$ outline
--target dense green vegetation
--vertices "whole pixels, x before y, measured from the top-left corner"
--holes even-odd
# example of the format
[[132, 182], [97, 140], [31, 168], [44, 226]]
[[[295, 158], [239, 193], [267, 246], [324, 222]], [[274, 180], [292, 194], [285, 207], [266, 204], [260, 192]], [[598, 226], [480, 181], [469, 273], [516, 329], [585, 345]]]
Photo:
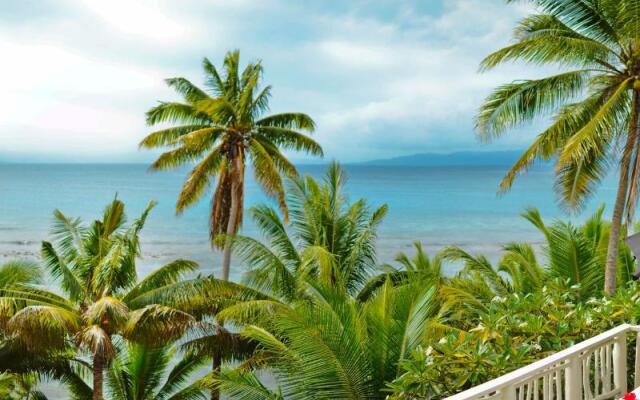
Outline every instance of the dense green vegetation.
[[[334, 163], [320, 182], [310, 177], [294, 177], [288, 183], [289, 225], [279, 209], [263, 204], [248, 211], [262, 235], [256, 238], [239, 235], [229, 238], [233, 251], [248, 267], [240, 284], [195, 274], [196, 264], [179, 259], [138, 280], [134, 264], [140, 250], [139, 236], [153, 204], [127, 227], [122, 202], [113, 200], [99, 219], [87, 225], [56, 210], [51, 241], [42, 243], [42, 273], [36, 264], [13, 262], [0, 268], [1, 376], [0, 389], [17, 399], [43, 398], [36, 388], [40, 378], [56, 379], [68, 388], [72, 399], [201, 399], [221, 394], [233, 399], [440, 398], [492, 378], [623, 322], [634, 323], [640, 313], [636, 284], [625, 285], [611, 298], [601, 294], [610, 224], [602, 218], [603, 208], [578, 226], [562, 221], [545, 222], [536, 210], [526, 210], [522, 215], [541, 231], [546, 241], [539, 249], [525, 243], [507, 243], [498, 263], [451, 246], [430, 258], [417, 242], [413, 254], [399, 254], [394, 264], [378, 264], [375, 251], [376, 233], [387, 212], [386, 206], [371, 207], [364, 199], [349, 201], [344, 191], [345, 173]], [[630, 250], [621, 242], [617, 270], [621, 281], [629, 281], [633, 266]], [[57, 287], [43, 286], [41, 275], [56, 279]], [[205, 373], [214, 358], [220, 367]], [[445, 272], [458, 267], [454, 275]]]

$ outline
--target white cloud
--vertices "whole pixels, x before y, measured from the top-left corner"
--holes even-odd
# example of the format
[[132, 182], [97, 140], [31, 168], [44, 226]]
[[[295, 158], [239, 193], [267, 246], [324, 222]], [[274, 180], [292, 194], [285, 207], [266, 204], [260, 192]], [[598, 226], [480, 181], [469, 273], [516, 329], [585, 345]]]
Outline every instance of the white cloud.
[[0, 76], [0, 86], [10, 93], [14, 92], [31, 93], [35, 95], [44, 95], [55, 96], [63, 94], [110, 93], [138, 89], [147, 89], [157, 87], [162, 75], [160, 71], [129, 64], [124, 60], [114, 60], [94, 59], [57, 45], [36, 43], [19, 43], [3, 40], [0, 36], [0, 54], [12, 55], [3, 60], [3, 72]]
[[[415, 11], [413, 2], [384, 3], [395, 8], [394, 14], [368, 12], [378, 4], [366, 1], [310, 3], [303, 5], [282, 0], [203, 1], [123, 0], [60, 0], [57, 12], [34, 20], [25, 15], [21, 24], [0, 24], [0, 54], [4, 54], [0, 96], [0, 137], [5, 151], [16, 152], [45, 148], [44, 152], [63, 156], [71, 147], [109, 158], [132, 153], [145, 130], [143, 123], [144, 111], [158, 100], [175, 98], [161, 81], [167, 76], [184, 75], [199, 83], [199, 61], [204, 55], [219, 63], [226, 49], [241, 48], [245, 60], [263, 58], [267, 82], [274, 84], [273, 110], [307, 111], [319, 122], [317, 138], [324, 146], [328, 156], [350, 161], [400, 153], [454, 150], [476, 146], [471, 130], [474, 111], [489, 89], [499, 83], [524, 76], [522, 67], [515, 76], [513, 68], [479, 76], [476, 70], [482, 56], [506, 43], [515, 20], [528, 11], [520, 6], [507, 6], [500, 0], [444, 0], [444, 10], [435, 16]], [[505, 142], [517, 147], [527, 141], [526, 137]]]
[[167, 7], [163, 8], [161, 2], [157, 1], [143, 0], [134, 1], [126, 0], [110, 0], [106, 1], [84, 0], [78, 0], [82, 5], [97, 15], [111, 27], [126, 34], [136, 35], [150, 40], [171, 43], [181, 39], [187, 39], [192, 32], [189, 24], [177, 22], [175, 15], [168, 15]]
[[141, 104], [132, 110], [123, 99], [151, 92], [161, 93], [163, 72], [130, 65], [125, 62], [98, 60], [78, 54], [62, 47], [45, 44], [19, 44], [0, 40], [0, 53], [13, 55], [3, 60], [3, 73], [0, 77], [0, 85], [3, 89], [0, 99], [0, 107], [4, 110], [0, 115], [0, 136], [3, 140], [3, 148], [19, 153], [50, 153], [57, 156], [64, 152], [90, 156], [99, 155], [101, 159], [108, 159], [110, 153], [116, 154], [132, 146], [132, 139], [136, 141], [145, 130], [143, 115], [145, 105]]
[[[412, 152], [442, 151], [466, 143], [467, 147], [474, 145], [475, 140], [472, 131], [473, 116], [482, 100], [492, 87], [516, 77], [511, 69], [481, 75], [476, 71], [480, 60], [491, 51], [506, 43], [515, 20], [528, 10], [521, 7], [507, 8], [503, 4], [477, 0], [453, 0], [448, 2], [444, 13], [438, 17], [403, 14], [409, 19], [414, 18], [409, 25], [416, 28], [403, 29], [400, 23], [392, 25], [386, 20], [376, 28], [369, 19], [358, 27], [357, 20], [348, 18], [343, 31], [333, 29], [330, 39], [316, 42], [316, 50], [324, 60], [322, 64], [338, 69], [349, 89], [367, 94], [366, 98], [321, 114], [320, 119], [329, 152], [343, 156], [364, 159], [379, 156], [390, 156], [399, 151]], [[398, 144], [404, 142], [412, 145], [400, 150]], [[395, 141], [388, 142], [391, 130]], [[353, 146], [344, 146], [345, 140], [349, 140]]]

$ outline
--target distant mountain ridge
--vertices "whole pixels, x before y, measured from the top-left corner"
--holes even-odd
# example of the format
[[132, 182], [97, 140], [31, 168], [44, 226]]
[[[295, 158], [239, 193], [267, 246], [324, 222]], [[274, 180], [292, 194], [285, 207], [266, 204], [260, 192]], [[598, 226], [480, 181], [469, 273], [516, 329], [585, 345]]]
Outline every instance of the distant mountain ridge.
[[512, 151], [501, 151], [475, 152], [471, 151], [447, 153], [422, 153], [385, 159], [374, 160], [358, 163], [364, 165], [397, 166], [476, 166], [510, 166], [522, 155], [522, 150], [516, 150]]

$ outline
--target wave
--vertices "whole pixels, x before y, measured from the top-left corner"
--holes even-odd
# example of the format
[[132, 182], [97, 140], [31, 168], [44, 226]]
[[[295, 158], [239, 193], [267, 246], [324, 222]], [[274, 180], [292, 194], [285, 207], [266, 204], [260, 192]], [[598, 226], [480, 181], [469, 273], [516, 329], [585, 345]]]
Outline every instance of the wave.
[[32, 245], [36, 245], [40, 243], [40, 241], [34, 240], [11, 240], [9, 241], [0, 241], [0, 244], [19, 245], [24, 246]]
[[162, 240], [142, 240], [141, 243], [143, 245], [173, 245], [182, 246], [197, 245], [208, 244], [208, 240], [194, 240], [182, 241]]

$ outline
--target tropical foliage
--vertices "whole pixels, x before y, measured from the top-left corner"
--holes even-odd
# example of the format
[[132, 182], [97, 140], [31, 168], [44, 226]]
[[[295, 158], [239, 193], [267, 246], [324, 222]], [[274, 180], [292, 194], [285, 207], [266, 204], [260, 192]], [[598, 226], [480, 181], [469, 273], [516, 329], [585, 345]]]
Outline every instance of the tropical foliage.
[[[264, 293], [260, 299], [239, 300], [221, 310], [216, 317], [242, 328], [241, 335], [257, 344], [254, 354], [239, 367], [228, 367], [212, 377], [212, 385], [235, 398], [250, 398], [251, 393], [260, 393], [259, 398], [384, 398], [385, 383], [396, 376], [398, 362], [403, 359], [433, 331], [438, 331], [440, 303], [436, 284], [423, 285], [424, 280], [406, 281], [406, 285], [394, 285], [389, 278], [368, 296], [358, 296], [374, 272], [376, 228], [386, 212], [386, 206], [371, 210], [363, 199], [348, 203], [343, 192], [344, 172], [335, 164], [330, 166], [322, 184], [309, 177], [292, 180], [289, 192], [291, 208], [291, 233], [284, 229], [284, 224], [273, 208], [257, 207], [252, 213], [269, 244], [241, 236], [234, 239], [234, 249], [251, 267], [244, 282], [249, 286]], [[258, 377], [268, 370], [278, 382], [277, 390], [266, 387]]]
[[[349, 204], [342, 193], [343, 172], [333, 164], [321, 184], [309, 177], [292, 181], [290, 192], [291, 229], [287, 229], [275, 209], [261, 205], [250, 211], [265, 241], [239, 236], [233, 239], [233, 248], [249, 267], [242, 287], [226, 288], [224, 298], [214, 300], [220, 307], [215, 317], [239, 329], [239, 336], [255, 344], [255, 351], [240, 364], [232, 363], [212, 375], [209, 384], [231, 398], [352, 398], [383, 398], [393, 392], [398, 396], [444, 396], [491, 378], [567, 346], [622, 321], [633, 321], [638, 310], [636, 297], [628, 290], [611, 300], [593, 300], [602, 292], [597, 280], [602, 278], [609, 224], [602, 219], [602, 208], [578, 227], [559, 220], [547, 225], [536, 210], [527, 210], [523, 215], [548, 239], [538, 256], [530, 244], [508, 243], [497, 268], [484, 256], [473, 256], [459, 248], [448, 248], [431, 259], [417, 243], [414, 256], [399, 254], [396, 266], [382, 265], [375, 271], [375, 251], [369, 251], [386, 206], [371, 211], [362, 199]], [[632, 264], [628, 247], [621, 245], [620, 275], [628, 281]], [[443, 274], [450, 262], [463, 262], [463, 269], [454, 276]], [[602, 318], [609, 313], [617, 317], [594, 325], [594, 318]], [[564, 318], [568, 311], [584, 310], [573, 319]], [[353, 254], [366, 255], [359, 263], [343, 262], [353, 259]], [[350, 240], [355, 225], [359, 227], [358, 240]], [[276, 386], [265, 385], [264, 375], [276, 381]], [[450, 370], [452, 354], [460, 362]], [[353, 265], [367, 266], [355, 274]], [[358, 217], [354, 210], [367, 210]]]
[[500, 376], [611, 328], [622, 323], [637, 323], [640, 315], [640, 300], [636, 283], [621, 289], [611, 298], [592, 298], [586, 301], [582, 299], [579, 286], [567, 288], [566, 282], [556, 280], [538, 291], [524, 295], [510, 294], [504, 297], [497, 297], [480, 308], [475, 305], [466, 309], [465, 318], [448, 319], [453, 329], [445, 335], [433, 338], [428, 346], [415, 348], [411, 356], [400, 363], [400, 374], [396, 380], [390, 383], [391, 399], [436, 399], [443, 398]]
[[[55, 220], [52, 232], [54, 242], [42, 242], [42, 260], [50, 275], [59, 283], [61, 294], [33, 283], [35, 273], [24, 274], [24, 265], [15, 263], [4, 266], [0, 271], [0, 280], [6, 283], [0, 287], [0, 318], [6, 352], [14, 354], [22, 349], [33, 360], [43, 357], [48, 360], [45, 364], [22, 368], [49, 369], [61, 375], [71, 383], [78, 395], [93, 392], [93, 399], [102, 400], [104, 371], [117, 354], [116, 338], [120, 337], [155, 344], [180, 337], [194, 319], [190, 315], [166, 305], [149, 304], [144, 297], [156, 290], [168, 290], [186, 274], [198, 268], [194, 262], [177, 260], [154, 271], [141, 280], [137, 280], [136, 259], [140, 254], [139, 234], [153, 205], [149, 204], [140, 217], [127, 227], [123, 203], [115, 198], [105, 209], [102, 218], [84, 226], [79, 219], [68, 217], [58, 210], [54, 214]], [[73, 372], [90, 364], [93, 377], [90, 383], [84, 383], [82, 376]], [[64, 367], [65, 360], [74, 365]], [[20, 363], [12, 365], [15, 370]]]
[[[196, 264], [178, 259], [138, 280], [135, 264], [140, 254], [139, 236], [153, 203], [132, 224], [126, 225], [123, 202], [112, 200], [101, 218], [87, 225], [56, 210], [51, 242], [42, 242], [42, 263], [60, 286], [54, 290], [43, 287], [37, 265], [15, 261], [0, 268], [0, 392], [16, 398], [43, 398], [38, 389], [39, 378], [56, 379], [67, 387], [72, 399], [201, 399], [205, 398], [256, 399], [372, 399], [441, 398], [497, 376], [623, 322], [634, 323], [640, 314], [636, 284], [623, 287], [612, 297], [602, 298], [601, 286], [610, 224], [603, 219], [603, 207], [579, 225], [561, 221], [545, 222], [537, 210], [529, 209], [522, 214], [546, 239], [541, 246], [508, 242], [498, 263], [452, 246], [431, 257], [418, 242], [411, 254], [400, 253], [393, 264], [378, 264], [375, 249], [377, 231], [387, 212], [387, 206], [371, 207], [363, 198], [350, 202], [345, 191], [345, 172], [333, 163], [323, 178], [293, 177], [288, 184], [289, 223], [279, 209], [260, 204], [249, 211], [260, 232], [260, 239], [235, 234], [230, 240], [231, 248], [248, 267], [241, 284], [193, 274]], [[630, 281], [633, 262], [629, 249], [620, 242], [618, 269], [619, 281]], [[213, 363], [214, 369], [204, 376], [202, 366]]]
[[618, 187], [608, 245], [604, 290], [612, 294], [616, 285], [616, 271], [618, 243], [623, 215], [629, 223], [634, 213], [637, 201], [640, 164], [638, 121], [640, 114], [640, 55], [637, 40], [639, 32], [638, 15], [640, 4], [634, 0], [601, 0], [595, 1], [529, 0], [540, 11], [523, 19], [514, 30], [514, 43], [489, 55], [482, 61], [481, 70], [488, 70], [507, 62], [518, 61], [536, 65], [549, 65], [562, 68], [562, 72], [539, 79], [520, 80], [498, 87], [486, 100], [477, 117], [477, 130], [482, 140], [492, 140], [501, 136], [510, 129], [538, 117], [553, 114], [551, 124], [544, 129], [507, 174], [499, 187], [504, 191], [510, 188], [516, 176], [527, 169], [537, 160], [556, 159], [556, 189], [563, 203], [570, 208], [580, 207], [592, 193], [612, 165], [619, 165]]
[[45, 400], [48, 398], [40, 391], [36, 387], [39, 382], [39, 377], [37, 373], [26, 374], [4, 373], [0, 373], [0, 398], [7, 400]]
[[[168, 124], [172, 126], [150, 133], [139, 145], [144, 148], [169, 148], [150, 167], [155, 170], [172, 168], [197, 162], [187, 177], [176, 204], [178, 214], [199, 200], [206, 192], [213, 180], [217, 178], [211, 211], [210, 234], [212, 241], [220, 234], [231, 236], [236, 233], [242, 222], [245, 172], [247, 160], [251, 162], [256, 180], [266, 193], [277, 201], [283, 214], [287, 216], [287, 208], [281, 175], [290, 176], [298, 175], [295, 166], [282, 154], [281, 150], [291, 150], [302, 151], [321, 156], [323, 151], [319, 145], [303, 132], [312, 133], [316, 125], [307, 114], [289, 112], [267, 115], [272, 86], [261, 87], [263, 69], [260, 62], [250, 63], [241, 72], [239, 51], [227, 52], [220, 72], [206, 57], [202, 63], [205, 74], [205, 89], [201, 89], [183, 77], [166, 79], [166, 83], [183, 98], [183, 102], [162, 102], [147, 112], [147, 125]], [[230, 242], [226, 240], [222, 273], [223, 280], [228, 280], [230, 264]]]
[[[566, 284], [567, 288], [579, 285], [578, 293], [584, 298], [600, 295], [604, 274], [604, 268], [610, 224], [603, 219], [604, 206], [602, 206], [579, 227], [567, 221], [557, 220], [547, 225], [537, 209], [528, 209], [521, 215], [539, 230], [545, 240], [538, 253], [542, 254], [544, 260], [540, 259], [532, 245], [524, 243], [509, 243], [504, 246], [502, 258], [495, 267], [485, 256], [474, 256], [457, 247], [449, 247], [439, 255], [446, 260], [463, 262], [463, 268], [457, 276], [451, 280], [450, 285], [463, 288], [473, 282], [475, 295], [484, 294], [484, 300], [490, 300], [495, 295], [519, 294], [523, 295], [541, 290], [547, 282], [557, 279]], [[625, 243], [619, 242], [618, 281], [625, 283], [630, 281], [635, 270], [635, 262], [632, 252]]]
[[288, 202], [290, 206], [290, 229], [285, 228], [286, 222], [275, 209], [267, 206], [258, 206], [251, 210], [254, 222], [268, 243], [264, 244], [258, 240], [243, 236], [236, 237], [233, 241], [234, 250], [250, 268], [243, 280], [246, 285], [285, 299], [293, 299], [303, 292], [306, 287], [304, 282], [307, 278], [317, 280], [328, 286], [342, 289], [353, 295], [363, 287], [376, 267], [375, 242], [378, 227], [387, 212], [387, 205], [372, 210], [363, 198], [350, 204], [344, 192], [345, 178], [344, 171], [335, 163], [330, 165], [322, 183], [309, 176], [291, 179], [288, 189]]
[[186, 353], [177, 360], [178, 349], [174, 346], [147, 346], [135, 343], [123, 344], [123, 347], [108, 369], [106, 382], [109, 389], [109, 399], [116, 400], [205, 400], [204, 387], [200, 380], [195, 378], [195, 374], [206, 360], [193, 353]]

